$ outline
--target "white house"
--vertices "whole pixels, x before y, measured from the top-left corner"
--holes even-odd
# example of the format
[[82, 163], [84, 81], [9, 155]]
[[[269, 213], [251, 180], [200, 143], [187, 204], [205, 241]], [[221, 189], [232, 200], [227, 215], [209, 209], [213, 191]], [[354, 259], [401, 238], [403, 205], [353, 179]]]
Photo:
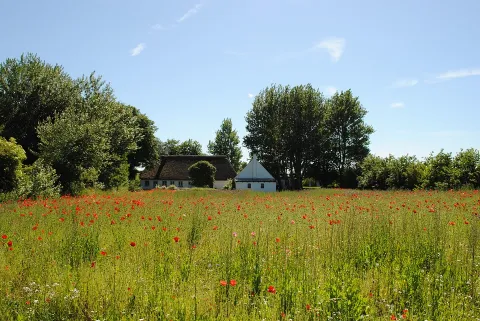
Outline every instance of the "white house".
[[224, 187], [228, 179], [234, 179], [236, 174], [232, 166], [226, 156], [217, 155], [213, 156], [181, 155], [176, 155], [174, 156], [161, 156], [160, 162], [154, 166], [144, 171], [140, 174], [141, 186], [144, 189], [151, 189], [157, 186], [165, 186], [174, 185], [179, 188], [188, 188], [192, 187], [190, 178], [189, 177], [188, 168], [195, 163], [199, 161], [207, 161], [213, 165], [217, 170], [215, 175], [214, 188], [221, 189]]
[[274, 192], [276, 191], [276, 181], [272, 175], [258, 162], [256, 155], [253, 155], [253, 157], [247, 165], [235, 178], [236, 190], [242, 190], [249, 189], [257, 191]]

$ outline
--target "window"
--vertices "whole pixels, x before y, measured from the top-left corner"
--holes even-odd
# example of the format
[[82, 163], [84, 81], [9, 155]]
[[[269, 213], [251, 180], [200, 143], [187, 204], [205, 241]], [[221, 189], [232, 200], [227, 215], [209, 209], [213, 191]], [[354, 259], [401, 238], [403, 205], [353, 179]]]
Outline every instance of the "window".
[[249, 188], [251, 188], [251, 183], [248, 183], [247, 188], [251, 189]]
[[145, 180], [144, 182], [144, 186], [147, 187], [149, 187], [150, 183], [150, 181], [149, 180]]
[[167, 181], [162, 181], [162, 186], [167, 186]]
[[188, 183], [189, 188], [190, 187], [192, 186], [192, 182], [190, 180]]
[[170, 185], [175, 185], [175, 181], [170, 181]]
[[261, 183], [261, 189], [264, 189], [264, 183]]
[[153, 187], [157, 187], [158, 183], [158, 181], [153, 181]]
[[183, 187], [183, 181], [179, 181], [178, 183], [178, 187]]

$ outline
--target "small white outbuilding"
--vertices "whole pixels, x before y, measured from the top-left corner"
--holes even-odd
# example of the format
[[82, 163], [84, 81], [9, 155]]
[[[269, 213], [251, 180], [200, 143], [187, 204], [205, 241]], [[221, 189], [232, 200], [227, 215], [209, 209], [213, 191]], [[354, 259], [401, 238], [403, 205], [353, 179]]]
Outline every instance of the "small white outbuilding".
[[235, 177], [236, 190], [245, 190], [250, 189], [255, 191], [276, 192], [276, 181], [272, 175], [259, 163], [255, 154], [245, 168]]

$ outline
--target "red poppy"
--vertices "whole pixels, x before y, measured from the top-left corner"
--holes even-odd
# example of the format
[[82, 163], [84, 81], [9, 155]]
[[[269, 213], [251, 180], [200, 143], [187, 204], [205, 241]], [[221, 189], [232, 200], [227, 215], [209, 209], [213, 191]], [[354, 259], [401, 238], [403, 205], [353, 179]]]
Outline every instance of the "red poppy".
[[390, 318], [390, 320], [397, 320], [396, 316], [392, 314]]
[[224, 280], [221, 280], [220, 283], [220, 285], [225, 287], [227, 284], [228, 283]]
[[231, 286], [235, 286], [237, 284], [236, 280], [232, 279], [231, 281], [230, 279], [230, 284]]
[[11, 240], [7, 242], [7, 244], [10, 248], [13, 244], [13, 243]]
[[274, 286], [271, 285], [269, 286], [267, 291], [270, 293], [271, 293], [275, 294], [276, 292], [276, 290]]
[[306, 304], [306, 309], [308, 312], [311, 308], [312, 307], [308, 304]]
[[91, 264], [91, 268], [94, 268], [96, 264], [96, 263], [94, 260]]
[[280, 238], [277, 237], [275, 240], [278, 244], [280, 242]]
[[130, 241], [130, 245], [133, 247], [137, 246], [136, 245], [136, 243], [132, 241], [131, 243]]
[[7, 235], [3, 234], [2, 237], [2, 239], [6, 239], [9, 237]]
[[99, 253], [103, 256], [106, 256], [107, 254], [107, 252], [106, 251], [102, 251]]
[[179, 241], [179, 238], [180, 237], [176, 236], [173, 238], [176, 243], [180, 242]]

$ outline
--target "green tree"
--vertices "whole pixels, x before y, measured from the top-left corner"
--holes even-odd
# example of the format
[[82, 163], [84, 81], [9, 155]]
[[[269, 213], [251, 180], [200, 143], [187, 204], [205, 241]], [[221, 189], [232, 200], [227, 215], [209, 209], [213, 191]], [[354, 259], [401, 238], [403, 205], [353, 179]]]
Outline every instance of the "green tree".
[[242, 157], [242, 153], [239, 144], [240, 144], [240, 140], [238, 136], [237, 131], [232, 128], [232, 120], [228, 118], [223, 120], [219, 130], [216, 132], [216, 136], [214, 141], [209, 141], [208, 146], [208, 152], [213, 155], [226, 155], [235, 171], [238, 172], [240, 168], [240, 161]]
[[59, 175], [64, 191], [71, 192], [78, 191], [85, 183], [94, 181], [96, 176], [101, 178], [110, 186], [106, 180], [113, 166], [120, 159], [124, 160], [131, 153], [138, 149], [136, 143], [141, 136], [137, 127], [136, 118], [132, 115], [132, 110], [117, 102], [113, 94], [113, 90], [98, 77], [93, 74], [86, 78], [79, 79], [79, 85], [82, 90], [82, 100], [73, 107], [68, 108], [61, 114], [47, 120], [38, 126], [37, 130], [40, 141], [39, 148], [41, 157], [54, 167]]
[[55, 172], [54, 168], [45, 163], [43, 159], [39, 158], [30, 166], [26, 166], [24, 169], [24, 174], [22, 177], [20, 185], [17, 192], [19, 198], [30, 198], [34, 199], [41, 198], [53, 198], [59, 196], [61, 187], [57, 184], [59, 176]]
[[358, 184], [360, 188], [373, 189], [386, 189], [387, 185], [388, 174], [387, 163], [386, 159], [370, 154], [365, 158], [360, 165], [361, 174], [358, 178]]
[[192, 185], [198, 187], [203, 187], [207, 186], [213, 188], [214, 183], [215, 179], [216, 169], [212, 164], [207, 161], [199, 161], [189, 167], [188, 172], [189, 170], [189, 175], [192, 181]]
[[289, 175], [294, 183], [294, 189], [301, 189], [303, 176], [310, 166], [318, 157], [317, 153], [320, 149], [320, 145], [322, 141], [322, 131], [325, 108], [323, 95], [309, 84], [305, 86], [286, 87], [274, 85], [265, 89], [256, 96], [252, 108], [246, 115], [247, 128], [247, 134], [244, 138], [244, 144], [251, 152], [256, 154], [259, 160], [275, 178], [280, 179]]
[[367, 113], [366, 109], [360, 103], [359, 98], [353, 96], [351, 90], [350, 90], [335, 93], [327, 102], [326, 114], [324, 126], [324, 135], [326, 139], [323, 148], [326, 152], [323, 155], [329, 167], [334, 169], [341, 178], [347, 168], [353, 168], [360, 164], [369, 153], [369, 149], [370, 135], [374, 132], [373, 128], [365, 123], [364, 118]]
[[425, 168], [423, 180], [423, 187], [425, 188], [438, 189], [442, 190], [447, 189], [453, 187], [454, 183], [453, 166], [453, 161], [451, 153], [447, 153], [442, 150], [438, 154], [434, 155], [430, 154], [425, 161]]
[[0, 137], [0, 193], [5, 193], [14, 191], [17, 187], [20, 179], [22, 175], [22, 162], [26, 159], [26, 155], [24, 149], [18, 144], [14, 138], [10, 138], [9, 141], [2, 137]]
[[7, 138], [14, 137], [24, 149], [28, 158], [26, 162], [30, 164], [37, 160], [38, 142], [36, 128], [38, 124], [61, 113], [67, 108], [73, 106], [80, 98], [80, 90], [76, 84], [61, 66], [47, 64], [34, 54], [26, 54], [17, 59], [8, 59], [0, 65], [0, 135]]
[[134, 179], [137, 173], [134, 167], [141, 165], [147, 167], [154, 165], [159, 159], [159, 140], [154, 136], [157, 129], [153, 121], [148, 118], [145, 114], [141, 114], [139, 110], [132, 106], [126, 106], [132, 110], [132, 115], [135, 120], [135, 125], [138, 129], [136, 145], [137, 145], [137, 149], [128, 154], [129, 174], [129, 179]]
[[175, 139], [169, 139], [164, 142], [163, 142], [159, 140], [158, 143], [159, 156], [166, 155], [179, 155], [180, 153], [179, 147], [180, 145], [180, 141]]
[[179, 147], [179, 155], [202, 155], [202, 148], [201, 144], [197, 141], [190, 139], [188, 139], [180, 144]]
[[471, 148], [466, 150], [462, 150], [454, 157], [452, 165], [452, 175], [453, 185], [458, 188], [461, 187], [467, 187], [476, 188], [480, 187], [480, 152], [475, 149]]

